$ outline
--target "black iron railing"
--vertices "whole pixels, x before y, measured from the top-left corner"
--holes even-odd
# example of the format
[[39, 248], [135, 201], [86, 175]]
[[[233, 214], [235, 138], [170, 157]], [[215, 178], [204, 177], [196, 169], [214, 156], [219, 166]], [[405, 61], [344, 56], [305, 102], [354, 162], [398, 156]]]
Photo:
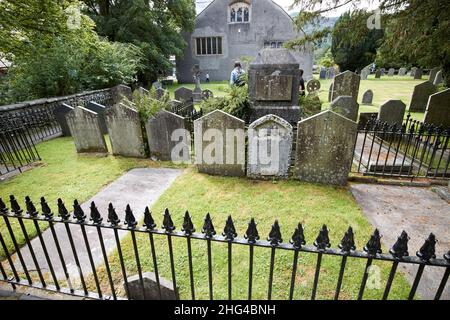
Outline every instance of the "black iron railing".
[[396, 123], [392, 124], [385, 123], [373, 118], [364, 124], [360, 124], [354, 150], [354, 172], [370, 175], [408, 177], [450, 178], [449, 166], [450, 162], [450, 128], [424, 123], [411, 119], [409, 114], [402, 126]]
[[[72, 218], [62, 200], [58, 199], [58, 218], [52, 211], [43, 197], [40, 202], [42, 214], [40, 214], [31, 200], [26, 198], [26, 214], [20, 207], [14, 196], [10, 196], [11, 210], [0, 198], [0, 213], [5, 223], [23, 273], [19, 272], [6, 245], [4, 236], [0, 233], [0, 242], [6, 259], [4, 263], [7, 267], [0, 263], [1, 281], [9, 283], [14, 289], [18, 284], [71, 295], [99, 299], [118, 299], [108, 256], [106, 251], [103, 231], [112, 230], [119, 259], [122, 278], [127, 296], [129, 291], [127, 279], [127, 263], [124, 259], [123, 248], [118, 235], [118, 231], [130, 233], [131, 237], [137, 271], [142, 290], [142, 296], [146, 298], [141, 260], [143, 250], [137, 245], [136, 234], [147, 234], [150, 245], [153, 266], [160, 297], [161, 293], [158, 270], [162, 267], [157, 260], [155, 245], [156, 237], [167, 240], [170, 262], [170, 271], [174, 289], [178, 290], [174, 253], [173, 238], [186, 238], [186, 256], [189, 279], [183, 282], [190, 284], [190, 299], [196, 299], [193, 262], [192, 241], [205, 241], [207, 246], [207, 275], [209, 299], [214, 299], [213, 277], [219, 276], [212, 263], [212, 243], [222, 243], [227, 245], [227, 287], [228, 299], [232, 299], [232, 271], [233, 247], [248, 247], [248, 299], [252, 299], [254, 269], [255, 247], [270, 250], [270, 259], [267, 292], [267, 299], [272, 299], [275, 259], [276, 254], [281, 250], [293, 252], [291, 279], [289, 285], [289, 299], [293, 299], [300, 253], [317, 255], [313, 286], [310, 299], [316, 298], [323, 256], [328, 255], [341, 257], [340, 269], [333, 297], [338, 300], [341, 290], [342, 282], [348, 259], [364, 259], [367, 265], [359, 286], [358, 299], [362, 299], [368, 278], [369, 269], [375, 260], [379, 260], [393, 263], [384, 291], [383, 299], [387, 299], [399, 264], [418, 265], [418, 269], [408, 297], [413, 300], [426, 266], [446, 269], [435, 294], [435, 299], [440, 299], [448, 280], [450, 272], [450, 251], [442, 258], [436, 258], [435, 251], [436, 238], [432, 233], [414, 257], [408, 255], [408, 235], [403, 232], [388, 254], [382, 254], [379, 231], [375, 230], [363, 250], [356, 250], [353, 231], [351, 226], [343, 237], [338, 249], [331, 249], [327, 226], [323, 226], [314, 242], [314, 246], [307, 246], [302, 225], [298, 224], [289, 242], [283, 242], [279, 225], [277, 221], [273, 224], [267, 240], [261, 240], [255, 221], [251, 219], [244, 237], [238, 237], [233, 220], [230, 215], [226, 221], [222, 234], [218, 236], [209, 213], [205, 218], [201, 233], [196, 233], [190, 214], [186, 212], [181, 231], [177, 231], [169, 211], [165, 211], [161, 229], [157, 229], [156, 224], [149, 209], [145, 209], [143, 226], [139, 227], [129, 204], [126, 208], [124, 224], [120, 223], [117, 213], [111, 203], [108, 209], [108, 218], [106, 224], [94, 202], [90, 208], [90, 221], [76, 200]], [[108, 281], [112, 296], [106, 296], [102, 290], [98, 274], [91, 251], [92, 238], [88, 240], [87, 229], [96, 230], [101, 249]], [[89, 257], [88, 265], [91, 270], [95, 285], [96, 293], [89, 292], [79, 257], [80, 244], [74, 242], [74, 225], [78, 225]], [[57, 279], [52, 261], [47, 250], [49, 243], [44, 240], [41, 229], [45, 225], [50, 228], [57, 253], [65, 275], [67, 286]], [[44, 276], [37, 257], [24, 224], [25, 219], [33, 222], [51, 276], [50, 280]], [[73, 288], [62, 250], [69, 250], [73, 254], [81, 282], [81, 289]], [[32, 258], [33, 264], [29, 266], [21, 253], [21, 249], [16, 240], [18, 236], [23, 236]], [[57, 225], [65, 225], [62, 229], [70, 244], [69, 248], [61, 248], [61, 240], [62, 234], [55, 231]], [[12, 228], [12, 220], [20, 225], [21, 235], [15, 233]], [[30, 276], [30, 269], [37, 271], [38, 278]], [[187, 265], [184, 260], [183, 269]]]

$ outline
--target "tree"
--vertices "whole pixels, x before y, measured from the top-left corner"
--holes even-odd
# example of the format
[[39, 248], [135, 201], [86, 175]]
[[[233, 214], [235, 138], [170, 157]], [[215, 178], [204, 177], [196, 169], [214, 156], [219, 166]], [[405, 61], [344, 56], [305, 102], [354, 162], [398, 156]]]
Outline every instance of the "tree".
[[145, 68], [139, 75], [139, 81], [146, 83], [153, 81], [160, 75], [170, 71], [173, 67], [169, 59], [171, 55], [180, 56], [183, 52], [186, 44], [181, 35], [181, 31], [192, 31], [194, 26], [195, 6], [193, 0], [156, 0], [152, 1], [134, 0], [85, 0], [87, 13], [96, 23], [96, 29], [99, 34], [105, 36], [111, 41], [132, 43], [141, 48], [145, 55]]
[[332, 41], [331, 52], [335, 62], [339, 66], [341, 70], [349, 70], [353, 71], [363, 68], [374, 61], [379, 44], [379, 40], [383, 37], [383, 30], [369, 30], [366, 25], [367, 20], [371, 14], [363, 10], [356, 10], [352, 12], [346, 12], [339, 18], [334, 27], [332, 33]]
[[[372, 2], [378, 3], [382, 17], [382, 27], [386, 30], [384, 39], [381, 43], [380, 52], [403, 59], [403, 64], [425, 67], [434, 67], [438, 66], [442, 68], [445, 81], [448, 85], [450, 81], [450, 45], [448, 41], [450, 37], [450, 21], [449, 17], [450, 7], [450, 1], [422, 0], [373, 0]], [[356, 6], [364, 2], [361, 0], [293, 0], [293, 6], [301, 6], [301, 12], [294, 20], [300, 32], [304, 30], [305, 26], [309, 24], [318, 25], [321, 17], [325, 13], [350, 4]], [[304, 38], [289, 42], [290, 46], [302, 45], [307, 41], [316, 41], [329, 34], [332, 30], [322, 30], [308, 34], [304, 33]], [[359, 33], [353, 33], [353, 28], [348, 32], [354, 39], [354, 43], [358, 41]]]

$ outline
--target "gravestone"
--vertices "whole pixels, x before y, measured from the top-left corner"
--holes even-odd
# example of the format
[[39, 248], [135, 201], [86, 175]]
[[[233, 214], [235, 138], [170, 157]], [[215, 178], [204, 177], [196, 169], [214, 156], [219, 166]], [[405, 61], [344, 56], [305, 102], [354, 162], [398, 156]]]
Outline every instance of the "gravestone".
[[425, 112], [428, 101], [430, 95], [436, 93], [437, 89], [434, 85], [427, 81], [422, 83], [415, 86], [414, 89], [411, 100], [411, 102], [409, 110], [411, 112]]
[[245, 125], [245, 121], [219, 110], [215, 110], [194, 121], [194, 131], [195, 159], [199, 172], [215, 175], [230, 176], [245, 176], [245, 135], [244, 131]]
[[422, 79], [423, 71], [423, 69], [419, 68], [417, 68], [414, 74], [414, 79]]
[[150, 96], [150, 92], [144, 88], [143, 87], [139, 87], [138, 90], [139, 94], [142, 96]]
[[102, 134], [108, 134], [108, 131], [106, 123], [105, 114], [106, 110], [107, 110], [106, 106], [100, 104], [93, 101], [89, 101], [84, 107], [95, 112], [98, 114], [100, 125], [100, 127]]
[[193, 103], [193, 92], [192, 90], [185, 87], [181, 87], [174, 91], [175, 100], [177, 100], [183, 102], [188, 101], [192, 101]]
[[253, 178], [288, 177], [289, 169], [291, 158], [293, 128], [286, 120], [274, 115], [267, 115], [250, 124], [248, 131], [248, 148], [247, 171], [247, 176]]
[[112, 154], [128, 157], [139, 157], [137, 158], [145, 157], [144, 143], [139, 115], [137, 111], [121, 103], [111, 107], [106, 111], [105, 116], [112, 148]]
[[370, 73], [370, 70], [368, 68], [364, 68], [361, 72], [361, 80], [367, 80], [368, 77]]
[[267, 48], [261, 50], [256, 58], [250, 65], [248, 73], [249, 97], [252, 104], [251, 109], [250, 121], [254, 121], [267, 114], [274, 114], [284, 119], [290, 123], [296, 123], [299, 118], [299, 89], [300, 73], [299, 64], [289, 50], [285, 49], [271, 49]]
[[332, 101], [330, 105], [330, 109], [334, 112], [339, 114], [355, 122], [357, 121], [359, 110], [359, 105], [353, 97], [349, 96], [339, 96], [338, 98]]
[[376, 120], [378, 116], [378, 113], [372, 112], [363, 112], [359, 114], [358, 127], [359, 129], [363, 129], [369, 121], [369, 120], [373, 119]]
[[362, 104], [369, 105], [371, 105], [373, 101], [373, 91], [369, 89], [370, 90], [365, 91], [362, 98]]
[[207, 100], [214, 97], [213, 92], [211, 90], [207, 89], [206, 89], [202, 91], [202, 100]]
[[155, 90], [156, 94], [156, 99], [158, 100], [160, 100], [167, 94], [169, 93], [165, 90], [161, 88], [159, 88]]
[[377, 70], [375, 74], [375, 79], [380, 79], [381, 77], [381, 71], [379, 70]]
[[182, 102], [177, 100], [171, 100], [170, 103], [172, 110], [176, 110], [180, 108], [182, 106]]
[[313, 79], [309, 81], [308, 82], [306, 87], [308, 92], [308, 93], [312, 93], [317, 91], [320, 90], [321, 85], [319, 80]]
[[416, 72], [418, 68], [416, 67], [412, 67], [410, 72], [410, 76], [413, 77], [414, 77]]
[[350, 71], [346, 71], [339, 74], [334, 78], [332, 90], [332, 100], [333, 100], [340, 96], [352, 96], [357, 101], [358, 97], [360, 82], [360, 76]]
[[382, 76], [386, 75], [385, 74], [385, 68], [382, 68], [380, 69], [381, 75]]
[[[190, 147], [190, 137], [189, 132], [185, 130], [185, 118], [182, 117], [176, 114], [165, 110], [160, 110], [155, 116], [148, 119], [146, 125], [146, 129], [151, 157], [163, 161], [186, 162], [190, 160], [189, 145]], [[172, 151], [176, 152], [172, 158]]]
[[200, 64], [195, 64], [192, 68], [191, 72], [192, 71], [195, 82], [195, 87], [193, 91], [193, 101], [196, 102], [201, 102], [202, 100], [202, 90], [200, 84], [201, 75], [203, 71], [201, 69], [199, 65]]
[[100, 128], [100, 124], [99, 117], [97, 113], [83, 107], [77, 106], [65, 116], [78, 153], [106, 153], [108, 152], [105, 140]]
[[64, 136], [71, 136], [69, 125], [68, 125], [66, 117], [67, 113], [71, 112], [74, 108], [64, 103], [62, 103], [62, 104], [56, 107], [53, 111], [54, 116], [61, 128], [63, 137]]
[[385, 122], [389, 125], [396, 123], [398, 128], [402, 125], [406, 108], [406, 105], [400, 100], [389, 100], [381, 105], [379, 111], [378, 120]]
[[328, 102], [331, 102], [332, 98], [332, 93], [333, 83], [331, 83], [329, 88], [328, 95]]
[[163, 87], [161, 82], [157, 81], [156, 81], [152, 83], [152, 88], [156, 89], [154, 90], [160, 89], [164, 88]]
[[434, 81], [436, 77], [436, 75], [439, 71], [440, 69], [437, 67], [436, 67], [432, 69], [431, 68], [429, 77], [428, 81], [433, 84], [434, 84]]
[[395, 69], [394, 68], [390, 68], [388, 72], [388, 76], [390, 77], [394, 76], [395, 73]]
[[127, 100], [132, 101], [132, 89], [129, 87], [125, 85], [118, 85], [112, 88], [111, 87], [112, 105], [117, 104], [121, 102], [124, 98], [129, 99]]
[[320, 78], [321, 80], [326, 79], [327, 73], [327, 69], [325, 67], [321, 67], [319, 76], [319, 80]]
[[295, 177], [303, 181], [337, 185], [346, 185], [349, 172], [351, 168], [353, 156], [353, 149], [357, 133], [357, 126], [356, 122], [350, 120], [330, 110], [327, 110], [307, 119], [303, 120], [298, 123], [296, 154], [295, 161]]
[[146, 272], [142, 274], [144, 293], [142, 289], [142, 286], [139, 275], [135, 275], [127, 278], [128, 295], [128, 299], [133, 300], [160, 300], [159, 293], [159, 289], [161, 293], [161, 300], [178, 300], [176, 291], [172, 282], [162, 277], [159, 277], [159, 288], [156, 279], [155, 273], [151, 272]]
[[430, 96], [428, 103], [424, 122], [427, 123], [437, 125], [443, 125], [444, 129], [450, 126], [450, 89], [446, 89], [446, 90], [436, 93]]
[[330, 67], [329, 69], [328, 67], [328, 79], [333, 79], [335, 75], [335, 71], [334, 67]]
[[436, 74], [433, 84], [436, 86], [437, 86], [443, 82], [442, 71], [443, 70], [439, 70]]
[[405, 76], [407, 71], [407, 69], [403, 67], [399, 69], [399, 71], [398, 75], [401, 76]]

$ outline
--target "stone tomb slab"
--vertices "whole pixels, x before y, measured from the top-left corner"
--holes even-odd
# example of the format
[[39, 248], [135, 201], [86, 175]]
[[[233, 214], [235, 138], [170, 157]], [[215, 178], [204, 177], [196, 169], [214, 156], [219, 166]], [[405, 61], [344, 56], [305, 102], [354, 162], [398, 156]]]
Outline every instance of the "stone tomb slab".
[[215, 110], [194, 121], [194, 138], [196, 162], [199, 172], [215, 175], [230, 176], [245, 176], [245, 121], [219, 110]]
[[346, 185], [349, 172], [351, 168], [353, 155], [353, 149], [357, 132], [357, 123], [330, 110], [328, 110], [309, 118], [298, 122], [296, 158], [295, 159], [295, 177], [303, 181], [337, 185]]
[[107, 125], [109, 133], [109, 137], [111, 142], [113, 154], [128, 157], [136, 157], [140, 158], [145, 157], [144, 148], [144, 144], [142, 132], [139, 115], [137, 111], [120, 103], [108, 108], [105, 115]]
[[247, 176], [253, 178], [284, 177], [288, 177], [291, 157], [293, 130], [292, 126], [285, 120], [275, 115], [270, 114], [260, 118], [249, 125], [248, 134], [248, 148], [247, 171]]
[[97, 113], [99, 118], [100, 127], [102, 134], [108, 134], [108, 129], [106, 123], [105, 114], [107, 107], [93, 101], [91, 101], [86, 104], [85, 108], [88, 109]]
[[409, 110], [411, 112], [424, 112], [426, 111], [426, 107], [430, 96], [435, 93], [437, 92], [437, 90], [436, 86], [427, 81], [424, 82], [415, 86], [414, 89], [411, 100], [411, 102]]
[[395, 123], [398, 125], [398, 129], [402, 125], [406, 108], [406, 105], [400, 100], [389, 100], [381, 105], [379, 111], [378, 120], [385, 122], [391, 125]]
[[334, 78], [333, 85], [332, 100], [333, 100], [340, 96], [352, 96], [356, 101], [358, 98], [359, 88], [361, 79], [359, 75], [353, 72], [347, 70], [347, 71], [339, 74]]
[[356, 101], [352, 96], [339, 96], [338, 98], [333, 101], [330, 105], [330, 109], [335, 112], [355, 122], [357, 121], [359, 110], [359, 105]]
[[73, 107], [68, 105], [69, 104], [62, 103], [62, 104], [56, 107], [53, 111], [55, 118], [59, 124], [61, 128], [63, 137], [64, 136], [71, 136], [71, 134], [69, 126], [67, 122], [66, 115], [74, 109]]
[[[164, 161], [181, 161], [185, 162], [190, 160], [189, 148], [190, 144], [190, 137], [188, 133], [185, 129], [185, 118], [171, 112], [164, 110], [162, 110], [153, 117], [149, 118], [146, 124], [146, 128], [150, 152], [151, 157]], [[172, 159], [172, 150], [176, 150], [176, 145], [180, 148], [176, 155], [180, 157], [176, 159]], [[182, 142], [182, 146], [178, 144]]]
[[100, 123], [98, 114], [95, 112], [85, 108], [77, 106], [65, 116], [66, 118], [78, 153], [108, 153], [108, 152], [105, 140], [100, 128]]
[[428, 101], [427, 110], [425, 114], [425, 118], [424, 122], [427, 123], [437, 125], [443, 125], [444, 128], [450, 126], [450, 89], [446, 89], [446, 90], [436, 93], [430, 96]]

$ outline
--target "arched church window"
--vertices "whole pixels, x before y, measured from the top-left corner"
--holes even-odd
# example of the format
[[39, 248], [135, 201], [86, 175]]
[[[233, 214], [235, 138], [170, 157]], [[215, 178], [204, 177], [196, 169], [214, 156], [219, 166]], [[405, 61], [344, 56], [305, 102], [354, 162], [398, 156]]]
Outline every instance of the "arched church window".
[[230, 14], [230, 22], [235, 22], [236, 20], [236, 12], [234, 8], [232, 8]]
[[245, 9], [244, 7], [244, 22], [248, 22], [249, 20], [249, 10], [247, 6]]
[[239, 8], [237, 11], [237, 22], [242, 22], [242, 8]]
[[251, 14], [250, 9], [250, 5], [244, 2], [237, 2], [231, 5], [230, 4], [229, 15], [229, 22], [232, 23], [246, 23], [250, 22], [250, 16]]

